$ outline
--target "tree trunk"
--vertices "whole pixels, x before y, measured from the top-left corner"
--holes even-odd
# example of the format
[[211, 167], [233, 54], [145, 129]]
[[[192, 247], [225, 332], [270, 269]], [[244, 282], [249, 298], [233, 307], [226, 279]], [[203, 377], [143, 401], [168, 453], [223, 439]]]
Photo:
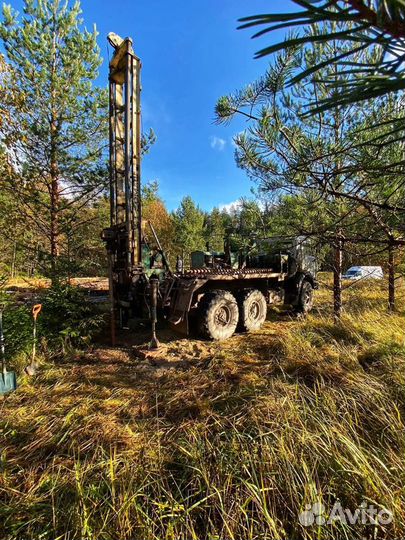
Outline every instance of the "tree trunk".
[[32, 272], [33, 276], [35, 276], [39, 262], [39, 244], [37, 243], [36, 242], [34, 250], [33, 259]]
[[67, 275], [68, 283], [70, 286], [71, 282], [71, 236], [69, 233], [67, 236]]
[[60, 251], [59, 244], [59, 204], [60, 200], [59, 187], [59, 172], [57, 146], [58, 128], [58, 124], [56, 112], [52, 110], [52, 115], [50, 149], [50, 227], [51, 261], [52, 284], [57, 280], [58, 267], [57, 263]]
[[59, 129], [56, 108], [57, 97], [56, 99], [55, 81], [56, 75], [57, 33], [54, 27], [53, 32], [53, 42], [52, 51], [53, 55], [51, 69], [51, 87], [50, 91], [51, 105], [50, 145], [50, 226], [51, 278], [53, 284], [58, 280], [58, 266], [57, 264], [59, 255], [59, 178], [58, 155], [57, 149]]
[[390, 312], [395, 312], [395, 266], [394, 253], [395, 255], [394, 245], [390, 242], [388, 249], [388, 308]]
[[342, 271], [343, 249], [343, 240], [340, 231], [337, 236], [335, 247], [334, 257], [333, 278], [333, 307], [334, 319], [336, 323], [340, 320], [342, 311]]
[[16, 273], [16, 261], [17, 247], [17, 243], [15, 240], [13, 247], [12, 259], [10, 273], [10, 277], [13, 278], [15, 277]]
[[59, 195], [59, 188], [57, 179], [52, 179], [51, 186], [50, 218], [50, 241], [51, 247], [51, 265], [52, 281], [54, 282], [57, 277], [57, 261], [59, 254], [59, 238], [58, 217]]

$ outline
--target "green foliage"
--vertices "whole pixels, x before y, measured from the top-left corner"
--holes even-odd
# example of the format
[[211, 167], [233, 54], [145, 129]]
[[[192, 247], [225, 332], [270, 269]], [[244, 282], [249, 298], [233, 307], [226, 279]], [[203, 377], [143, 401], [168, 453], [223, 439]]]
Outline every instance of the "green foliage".
[[176, 243], [179, 249], [184, 251], [187, 256], [194, 250], [205, 250], [204, 231], [205, 216], [203, 212], [195, 203], [190, 196], [186, 196], [182, 200], [178, 209], [172, 214], [175, 230], [175, 237]]
[[61, 273], [62, 275], [75, 276], [101, 276], [106, 275], [107, 271], [106, 253], [104, 241], [102, 241], [100, 232], [110, 224], [110, 204], [107, 197], [100, 197], [94, 202], [87, 205], [83, 208], [76, 211], [69, 224], [70, 232], [66, 234], [60, 258], [65, 265]]
[[[35, 303], [42, 303], [42, 309], [37, 320], [37, 339], [40, 346], [38, 352], [48, 358], [57, 357], [69, 348], [84, 347], [88, 346], [91, 339], [105, 324], [104, 317], [94, 309], [94, 304], [89, 303], [85, 292], [75, 287], [60, 283], [47, 290], [36, 298]], [[18, 303], [3, 292], [0, 297], [3, 307], [3, 322], [6, 358], [11, 365], [20, 368], [24, 367], [21, 363], [20, 358], [27, 359], [32, 351], [33, 341], [33, 328], [32, 303]]]
[[3, 332], [5, 343], [5, 357], [7, 362], [22, 354], [27, 353], [32, 345], [32, 328], [29, 310], [24, 306], [14, 301], [7, 291], [7, 277], [0, 275], [0, 308], [2, 312], [3, 328]]
[[218, 208], [214, 208], [210, 213], [207, 213], [205, 223], [205, 234], [206, 242], [209, 244], [210, 250], [220, 252], [224, 251], [224, 239], [226, 234], [223, 214]]
[[[97, 31], [89, 32], [79, 27], [82, 25], [80, 3], [76, 2], [71, 8], [67, 2], [62, 4], [57, 0], [25, 0], [24, 15], [21, 21], [10, 6], [4, 6], [3, 12], [4, 20], [0, 27], [0, 34], [15, 78], [14, 82], [24, 99], [24, 107], [13, 111], [16, 121], [11, 128], [20, 127], [14, 136], [30, 167], [37, 168], [46, 166], [43, 158], [56, 158], [60, 175], [77, 185], [83, 185], [85, 171], [101, 156], [100, 138], [106, 125], [105, 93], [92, 85], [101, 64], [100, 52], [96, 41]], [[9, 139], [13, 139], [13, 133], [8, 133]], [[32, 149], [33, 140], [38, 144]], [[51, 156], [51, 152], [55, 152], [57, 156]]]
[[205, 250], [208, 244], [211, 251], [223, 252], [224, 248], [224, 239], [231, 238], [231, 251], [237, 251], [250, 245], [254, 237], [267, 237], [271, 232], [269, 228], [269, 210], [266, 204], [262, 204], [256, 199], [241, 198], [237, 203], [230, 208], [222, 210], [214, 207], [211, 212], [203, 212], [190, 197], [185, 197], [176, 211], [171, 214], [174, 227], [175, 249], [176, 255], [184, 251], [186, 256], [194, 250]]
[[157, 181], [155, 180], [142, 185], [142, 191], [141, 195], [142, 199], [142, 203], [143, 205], [147, 205], [152, 203], [158, 200], [161, 200], [159, 196], [159, 185]]
[[[301, 9], [296, 12], [275, 13], [251, 16], [240, 19], [244, 24], [239, 28], [250, 28], [258, 26], [265, 26], [253, 36], [260, 37], [276, 30], [302, 28], [301, 33], [289, 35], [286, 40], [266, 47], [259, 51], [255, 56], [262, 57], [292, 47], [306, 48], [318, 44], [340, 43], [334, 53], [326, 60], [318, 60], [308, 67], [297, 66], [297, 73], [289, 79], [292, 84], [314, 75], [327, 82], [332, 92], [320, 102], [315, 95], [312, 104], [312, 112], [325, 111], [338, 105], [346, 105], [405, 89], [404, 66], [405, 24], [405, 7], [402, 0], [377, 1], [371, 0], [359, 0], [355, 2], [344, 0], [339, 0], [332, 2], [325, 0], [293, 0]], [[320, 72], [328, 65], [339, 65], [339, 70], [345, 72], [345, 79], [324, 78]], [[359, 51], [367, 51], [368, 55], [360, 62], [356, 61], [355, 56]], [[321, 31], [316, 33], [310, 32], [310, 25], [320, 25]], [[345, 82], [350, 77], [350, 83]]]
[[148, 154], [152, 146], [156, 142], [157, 138], [155, 133], [151, 127], [148, 132], [143, 133], [141, 136], [141, 147], [142, 155], [144, 155]]
[[256, 238], [264, 238], [270, 234], [274, 234], [274, 231], [270, 231], [268, 226], [269, 222], [269, 217], [268, 210], [266, 206], [261, 207], [258, 200], [241, 198], [237, 205], [229, 209], [227, 213], [222, 215], [227, 235], [230, 239], [230, 243], [231, 251], [237, 251], [241, 249], [245, 250], [249, 248]]
[[[227, 122], [237, 114], [248, 118], [248, 129], [235, 138], [237, 164], [259, 185], [259, 191], [273, 202], [271, 231], [282, 230], [317, 237], [327, 244], [333, 242], [337, 229], [343, 229], [347, 242], [354, 242], [350, 249], [360, 256], [374, 243], [401, 241], [403, 189], [402, 176], [404, 167], [398, 133], [391, 132], [401, 107], [401, 96], [391, 97], [388, 101], [370, 100], [365, 108], [354, 105], [326, 110], [312, 116], [303, 116], [302, 112], [315, 97], [319, 101], [330, 97], [330, 87], [325, 81], [329, 78], [349, 82], [350, 77], [328, 61], [338, 49], [342, 52], [349, 47], [339, 42], [319, 42], [315, 41], [305, 50], [292, 46], [279, 53], [263, 76], [240, 91], [219, 99], [217, 106], [218, 121]], [[323, 62], [318, 80], [314, 78], [289, 84], [291, 73], [299, 66], [304, 69]], [[324, 31], [324, 27], [312, 26], [310, 32], [313, 37]], [[354, 56], [359, 64], [365, 59], [364, 53], [359, 52]], [[381, 125], [371, 133], [368, 128], [376, 123]]]
[[42, 334], [45, 337], [51, 348], [55, 348], [56, 350], [62, 346], [81, 346], [88, 345], [91, 339], [100, 329], [104, 323], [104, 319], [102, 315], [95, 313], [94, 305], [90, 304], [86, 296], [86, 292], [76, 287], [71, 286], [65, 283], [58, 283], [44, 293], [41, 298], [42, 310], [40, 317], [40, 326]]
[[107, 93], [94, 85], [101, 64], [100, 51], [96, 43], [97, 32], [95, 28], [90, 32], [83, 28], [80, 3], [61, 2], [57, 0], [25, 0], [22, 17], [8, 5], [3, 6], [3, 20], [0, 24], [0, 36], [10, 68], [9, 83], [18, 99], [8, 104], [4, 111], [10, 120], [1, 124], [1, 135], [20, 172], [12, 174], [2, 186], [14, 195], [24, 218], [24, 226], [36, 234], [45, 265], [54, 277], [65, 265], [58, 265], [58, 257], [63, 254], [62, 245], [73, 229], [79, 227], [80, 221], [77, 216], [86, 205], [105, 188], [108, 177], [103, 152], [106, 143], [107, 125]]
[[9, 303], [5, 307], [3, 314], [3, 323], [5, 342], [5, 354], [7, 360], [13, 362], [19, 355], [28, 355], [32, 349], [33, 339], [33, 333], [32, 318], [30, 310], [27, 306]]

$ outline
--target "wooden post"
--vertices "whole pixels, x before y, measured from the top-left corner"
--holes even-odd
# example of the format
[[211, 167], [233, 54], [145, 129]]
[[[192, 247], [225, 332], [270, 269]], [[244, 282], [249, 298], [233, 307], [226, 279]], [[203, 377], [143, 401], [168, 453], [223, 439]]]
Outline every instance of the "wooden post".
[[71, 284], [71, 237], [69, 232], [68, 231], [67, 238], [67, 282], [70, 287]]
[[343, 250], [343, 236], [340, 230], [339, 230], [336, 237], [335, 250], [334, 255], [333, 278], [333, 307], [334, 319], [336, 323], [340, 320], [342, 311], [342, 272]]
[[390, 242], [388, 248], [388, 308], [390, 312], [395, 312], [395, 259], [394, 254], [395, 256], [395, 251], [393, 242]]

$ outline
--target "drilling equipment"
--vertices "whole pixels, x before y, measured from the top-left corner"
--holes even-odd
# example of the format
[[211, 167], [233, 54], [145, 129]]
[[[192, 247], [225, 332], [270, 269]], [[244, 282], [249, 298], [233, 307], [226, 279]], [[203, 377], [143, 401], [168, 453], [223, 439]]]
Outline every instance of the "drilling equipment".
[[244, 252], [232, 253], [226, 240], [224, 252], [216, 253], [199, 251], [191, 254], [191, 264], [189, 268], [178, 259], [175, 272], [171, 269], [167, 258], [151, 224], [152, 244], [147, 238], [143, 227], [141, 207], [141, 61], [134, 53], [132, 39], [120, 37], [112, 33], [108, 37], [109, 43], [115, 48], [109, 67], [109, 126], [110, 226], [102, 232], [108, 254], [111, 319], [111, 336], [114, 344], [116, 324], [125, 329], [134, 317], [150, 317], [153, 330], [150, 348], [159, 347], [155, 330], [157, 318], [164, 318], [181, 332], [187, 334], [195, 327], [205, 338], [220, 340], [230, 337], [236, 330], [249, 331], [258, 329], [265, 322], [268, 304], [291, 304], [296, 311], [306, 312], [312, 308], [313, 290], [317, 288], [315, 258], [311, 255], [308, 241], [304, 238], [274, 238], [258, 240]]

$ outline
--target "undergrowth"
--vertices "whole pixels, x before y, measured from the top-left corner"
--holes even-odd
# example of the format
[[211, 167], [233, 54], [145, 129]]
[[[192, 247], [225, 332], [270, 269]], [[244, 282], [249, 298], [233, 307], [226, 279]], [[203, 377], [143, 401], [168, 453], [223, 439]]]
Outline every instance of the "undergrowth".
[[32, 307], [36, 304], [41, 304], [42, 308], [37, 320], [37, 349], [38, 357], [45, 361], [54, 360], [62, 357], [78, 348], [86, 347], [91, 343], [91, 339], [105, 326], [105, 320], [103, 314], [99, 313], [89, 301], [85, 291], [62, 282], [51, 287], [39, 289], [37, 293], [28, 299], [15, 298], [7, 294], [4, 285], [0, 292], [0, 301], [3, 311], [3, 319], [5, 343], [5, 354], [9, 367], [21, 373], [32, 353], [33, 341], [33, 324]]

